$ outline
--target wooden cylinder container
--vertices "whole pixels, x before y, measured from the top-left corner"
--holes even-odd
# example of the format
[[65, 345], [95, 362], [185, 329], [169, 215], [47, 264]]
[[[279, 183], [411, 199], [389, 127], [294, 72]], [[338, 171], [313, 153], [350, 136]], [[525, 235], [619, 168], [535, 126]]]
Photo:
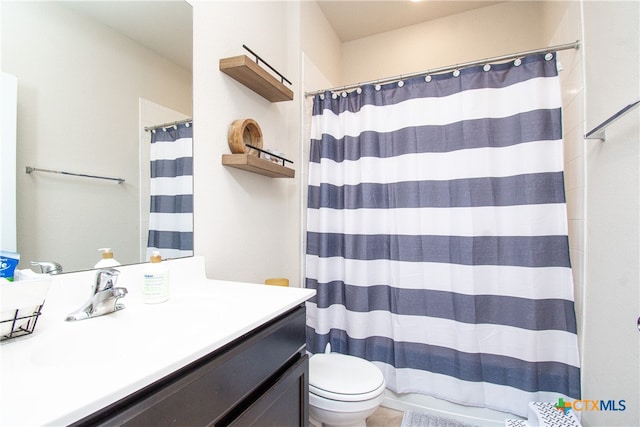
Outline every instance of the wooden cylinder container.
[[262, 132], [256, 120], [250, 119], [239, 119], [232, 122], [229, 128], [228, 135], [228, 144], [230, 149], [233, 154], [247, 154], [258, 155], [258, 152], [246, 146], [247, 144], [258, 148], [263, 148], [263, 143]]

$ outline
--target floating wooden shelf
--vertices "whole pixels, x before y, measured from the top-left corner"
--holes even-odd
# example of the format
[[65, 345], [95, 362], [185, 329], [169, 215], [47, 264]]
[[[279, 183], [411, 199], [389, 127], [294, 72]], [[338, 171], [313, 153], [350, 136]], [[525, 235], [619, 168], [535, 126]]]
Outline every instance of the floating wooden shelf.
[[267, 71], [261, 67], [254, 61], [245, 55], [238, 56], [220, 59], [219, 66], [220, 70], [262, 96], [266, 99], [272, 102], [289, 101], [293, 99], [293, 91], [287, 87]]
[[244, 154], [222, 154], [222, 165], [233, 167], [274, 178], [295, 178], [295, 170], [258, 157], [254, 155]]

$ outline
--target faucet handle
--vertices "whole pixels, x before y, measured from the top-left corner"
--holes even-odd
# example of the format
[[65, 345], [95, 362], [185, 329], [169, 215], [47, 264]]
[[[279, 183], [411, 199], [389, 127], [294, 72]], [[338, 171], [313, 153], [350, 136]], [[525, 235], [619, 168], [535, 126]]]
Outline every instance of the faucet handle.
[[94, 295], [102, 291], [113, 288], [117, 280], [119, 274], [119, 270], [112, 268], [104, 268], [97, 271], [95, 285], [93, 291]]

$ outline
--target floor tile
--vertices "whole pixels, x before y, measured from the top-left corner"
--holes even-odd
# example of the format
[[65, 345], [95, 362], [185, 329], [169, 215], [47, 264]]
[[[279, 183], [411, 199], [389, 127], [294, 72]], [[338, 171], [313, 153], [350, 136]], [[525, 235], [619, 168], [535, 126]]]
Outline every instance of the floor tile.
[[367, 418], [366, 423], [367, 427], [400, 427], [402, 420], [404, 412], [380, 406], [371, 416]]

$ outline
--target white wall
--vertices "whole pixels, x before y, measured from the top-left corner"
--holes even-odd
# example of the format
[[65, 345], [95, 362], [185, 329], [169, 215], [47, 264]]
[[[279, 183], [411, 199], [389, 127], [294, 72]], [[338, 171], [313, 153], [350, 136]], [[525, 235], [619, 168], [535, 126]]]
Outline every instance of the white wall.
[[[640, 168], [640, 108], [606, 128], [606, 142], [586, 141], [586, 276], [583, 342], [583, 391], [585, 398], [626, 400], [627, 410], [618, 413], [595, 411], [585, 414], [585, 425], [640, 425], [640, 412], [639, 367], [640, 363], [639, 338], [636, 322], [640, 313], [640, 232], [639, 228]], [[585, 92], [586, 120], [585, 130], [588, 131], [626, 105], [640, 99], [640, 3], [636, 1], [584, 1]]]
[[[105, 26], [88, 20], [57, 2], [2, 2], [2, 70], [18, 76], [17, 178], [18, 250], [21, 254], [21, 268], [29, 268], [29, 262], [54, 260], [62, 263], [66, 271], [91, 268], [99, 258], [98, 247], [111, 247], [121, 262], [139, 262], [138, 135], [139, 116], [138, 99], [142, 96], [185, 113], [191, 114], [191, 72], [176, 65]], [[24, 174], [25, 166], [123, 178], [124, 185], [113, 182], [41, 173]]]
[[[302, 119], [300, 108], [300, 57], [299, 2], [236, 1], [194, 2], [194, 204], [195, 254], [205, 256], [208, 277], [239, 281], [260, 282], [269, 277], [288, 277], [292, 286], [299, 286], [301, 252], [300, 247], [300, 130]], [[264, 147], [276, 149], [295, 162], [296, 179], [275, 179], [221, 165], [221, 156], [230, 152], [227, 142], [227, 131], [233, 120], [251, 118], [257, 121], [262, 130]], [[271, 103], [219, 70], [219, 59], [245, 54], [244, 43], [294, 83], [294, 101]]]
[[3, 207], [0, 217], [0, 249], [13, 252], [17, 251], [16, 214], [16, 167], [15, 163], [16, 155], [17, 92], [17, 80], [15, 76], [5, 73], [1, 73], [1, 83], [0, 130], [0, 202]]

